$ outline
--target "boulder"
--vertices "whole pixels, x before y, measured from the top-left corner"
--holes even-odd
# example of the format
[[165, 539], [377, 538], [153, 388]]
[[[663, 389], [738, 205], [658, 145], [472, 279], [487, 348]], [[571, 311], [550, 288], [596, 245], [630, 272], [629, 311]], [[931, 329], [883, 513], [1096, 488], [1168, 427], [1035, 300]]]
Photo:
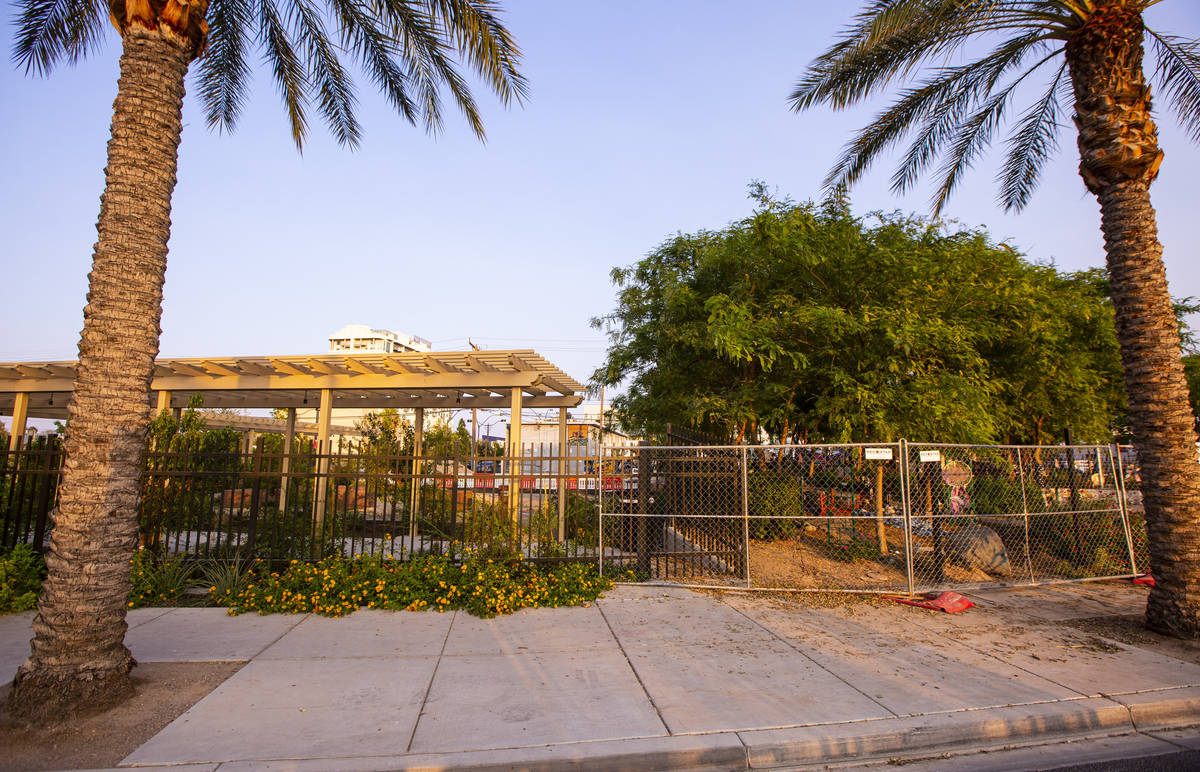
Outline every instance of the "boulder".
[[964, 526], [956, 531], [946, 534], [947, 546], [947, 553], [953, 561], [969, 568], [976, 568], [993, 575], [1008, 575], [1013, 572], [1004, 542], [995, 531], [983, 525], [972, 524]]

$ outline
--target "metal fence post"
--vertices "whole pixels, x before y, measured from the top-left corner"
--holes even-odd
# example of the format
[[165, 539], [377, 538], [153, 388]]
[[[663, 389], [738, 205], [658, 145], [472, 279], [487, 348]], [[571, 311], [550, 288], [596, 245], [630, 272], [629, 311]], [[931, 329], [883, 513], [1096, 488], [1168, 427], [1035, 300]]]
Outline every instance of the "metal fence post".
[[899, 449], [900, 457], [898, 464], [900, 475], [901, 501], [905, 546], [907, 593], [911, 596], [914, 592], [914, 569], [912, 527], [911, 518], [911, 501], [909, 485], [910, 479], [908, 440], [901, 438], [899, 442]]
[[1022, 500], [1022, 509], [1024, 525], [1024, 544], [1026, 560], [1031, 583], [1035, 581], [1032, 567], [1029, 522], [1029, 516], [1027, 500], [1026, 488], [1022, 457], [1021, 448], [1017, 448], [1018, 469]]
[[597, 444], [597, 451], [595, 463], [596, 481], [597, 508], [599, 520], [598, 546], [599, 556], [599, 574], [603, 576], [604, 559], [603, 522], [604, 515], [603, 474], [604, 453], [602, 444], [598, 439]]
[[1115, 445], [1109, 449], [1110, 454], [1115, 453], [1114, 473], [1116, 481], [1118, 503], [1123, 521], [1127, 545], [1131, 574], [1138, 574], [1133, 543], [1131, 519], [1129, 513], [1123, 466], [1123, 461], [1119, 445]]
[[[637, 554], [636, 563], [639, 574], [648, 575], [650, 567], [649, 540], [648, 536], [649, 494], [648, 474], [649, 460], [649, 454], [643, 447], [639, 447], [638, 456], [638, 509], [635, 524], [635, 549]], [[645, 446], [647, 442], [641, 441], [638, 446]]]
[[744, 445], [741, 450], [741, 498], [743, 522], [742, 535], [744, 578], [747, 588], [751, 586], [749, 540], [749, 502], [748, 479], [748, 450]]

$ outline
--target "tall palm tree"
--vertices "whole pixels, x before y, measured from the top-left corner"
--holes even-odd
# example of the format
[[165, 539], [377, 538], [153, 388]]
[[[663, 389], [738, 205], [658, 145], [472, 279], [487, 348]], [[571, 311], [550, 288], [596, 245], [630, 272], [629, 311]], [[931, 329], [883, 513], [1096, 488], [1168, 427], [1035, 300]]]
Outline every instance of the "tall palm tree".
[[7, 702], [11, 714], [27, 719], [61, 716], [119, 701], [132, 692], [129, 673], [134, 661], [123, 643], [125, 600], [130, 587], [130, 556], [136, 543], [136, 506], [150, 418], [148, 395], [160, 334], [159, 324], [186, 73], [199, 57], [198, 87], [210, 126], [232, 130], [246, 96], [256, 49], [260, 49], [280, 90], [297, 148], [306, 140], [309, 110], [314, 105], [340, 143], [352, 146], [359, 142], [354, 86], [343, 58], [360, 65], [403, 118], [435, 132], [442, 126], [442, 96], [446, 91], [477, 135], [483, 137], [482, 119], [459, 67], [466, 64], [505, 104], [525, 97], [525, 81], [518, 71], [520, 51], [502, 23], [495, 0], [160, 0], [21, 0], [14, 58], [32, 72], [46, 73], [61, 61], [75, 62], [97, 46], [110, 20], [121, 36], [122, 50], [103, 195], [70, 416], [67, 456], [47, 565], [49, 572], [38, 607], [30, 658], [18, 670]]
[[[1083, 183], [1098, 200], [1135, 445], [1141, 461], [1152, 570], [1158, 584], [1149, 595], [1146, 620], [1151, 628], [1182, 637], [1200, 637], [1200, 469], [1196, 456], [1196, 436], [1181, 359], [1180, 340], [1168, 290], [1149, 190], [1163, 157], [1151, 112], [1151, 93], [1143, 69], [1143, 42], [1149, 39], [1157, 57], [1154, 79], [1192, 139], [1200, 142], [1200, 48], [1197, 43], [1146, 29], [1142, 11], [1159, 0], [875, 0], [866, 4], [838, 41], [811, 63], [790, 97], [796, 112], [823, 104], [842, 109], [899, 81], [925, 77], [900, 91], [897, 100], [851, 140], [826, 179], [830, 186], [853, 185], [883, 151], [906, 139], [911, 139], [891, 180], [894, 192], [906, 192], [933, 163], [941, 159], [933, 208], [938, 212], [967, 169], [1009, 119], [1014, 101], [1041, 77], [1040, 95], [1016, 118], [998, 180], [1004, 208], [1018, 211], [1030, 201], [1045, 161], [1054, 153], [1061, 118], [1073, 107]], [[968, 44], [993, 44], [984, 56], [960, 64]]]

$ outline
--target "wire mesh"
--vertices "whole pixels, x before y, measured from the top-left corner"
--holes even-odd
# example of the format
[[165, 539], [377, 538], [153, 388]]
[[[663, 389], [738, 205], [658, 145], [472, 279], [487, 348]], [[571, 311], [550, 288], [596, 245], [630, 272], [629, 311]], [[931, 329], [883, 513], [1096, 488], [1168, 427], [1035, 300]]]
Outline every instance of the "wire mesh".
[[1130, 575], [1137, 571], [1137, 514], [1126, 515], [1122, 470], [1112, 449], [1104, 446], [1017, 447], [914, 444], [903, 442], [880, 444], [650, 447], [605, 450], [604, 469], [636, 469], [634, 488], [602, 497], [600, 517], [604, 569], [621, 578], [760, 588], [873, 592], [904, 592], [1050, 582]]
[[910, 515], [915, 589], [956, 588], [1036, 583], [1130, 575], [1132, 571], [1119, 483], [1111, 449], [1103, 446], [998, 447], [993, 446], [908, 445], [911, 488]]

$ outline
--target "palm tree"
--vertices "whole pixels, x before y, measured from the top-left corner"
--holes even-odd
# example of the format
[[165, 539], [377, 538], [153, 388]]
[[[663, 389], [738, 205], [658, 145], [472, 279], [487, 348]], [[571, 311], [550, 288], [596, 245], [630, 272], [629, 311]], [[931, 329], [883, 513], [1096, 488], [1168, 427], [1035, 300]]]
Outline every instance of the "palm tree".
[[[1040, 94], [1016, 119], [998, 177], [1000, 200], [1007, 210], [1019, 210], [1030, 201], [1045, 161], [1054, 153], [1060, 121], [1071, 99], [1084, 185], [1099, 201], [1130, 419], [1141, 464], [1152, 568], [1157, 584], [1148, 597], [1147, 622], [1151, 628], [1181, 637], [1200, 637], [1200, 469], [1196, 457], [1196, 435], [1181, 358], [1180, 338], [1168, 290], [1149, 190], [1163, 157], [1151, 113], [1151, 93], [1143, 69], [1143, 42], [1149, 39], [1156, 53], [1155, 82], [1194, 141], [1200, 141], [1200, 49], [1195, 42], [1146, 29], [1142, 12], [1158, 0], [875, 0], [866, 4], [838, 41], [811, 63], [789, 98], [796, 112], [824, 103], [841, 109], [928, 68], [932, 69], [852, 139], [826, 179], [831, 187], [854, 184], [882, 152], [905, 139], [911, 139], [891, 180], [894, 192], [906, 192], [933, 163], [941, 159], [933, 208], [938, 212], [967, 169], [1007, 121], [1021, 90], [1043, 78]], [[958, 65], [968, 43], [989, 39], [995, 46], [981, 57]]]
[[47, 562], [49, 574], [40, 599], [29, 660], [18, 670], [7, 703], [11, 714], [28, 720], [55, 718], [119, 701], [132, 692], [129, 672], [134, 662], [123, 642], [131, 555], [136, 543], [136, 505], [150, 419], [149, 388], [159, 343], [161, 307], [185, 79], [191, 63], [199, 58], [198, 86], [210, 126], [232, 130], [246, 95], [256, 49], [260, 49], [282, 96], [297, 148], [303, 145], [313, 104], [340, 143], [353, 146], [359, 141], [354, 85], [343, 58], [361, 65], [401, 117], [435, 132], [441, 127], [443, 92], [448, 94], [478, 136], [483, 137], [482, 119], [459, 67], [467, 64], [504, 104], [524, 98], [526, 84], [517, 69], [521, 53], [503, 24], [495, 0], [325, 0], [21, 0], [14, 57], [30, 71], [47, 74], [61, 59], [73, 63], [97, 47], [109, 18], [121, 36], [120, 72], [79, 357], [59, 504]]

